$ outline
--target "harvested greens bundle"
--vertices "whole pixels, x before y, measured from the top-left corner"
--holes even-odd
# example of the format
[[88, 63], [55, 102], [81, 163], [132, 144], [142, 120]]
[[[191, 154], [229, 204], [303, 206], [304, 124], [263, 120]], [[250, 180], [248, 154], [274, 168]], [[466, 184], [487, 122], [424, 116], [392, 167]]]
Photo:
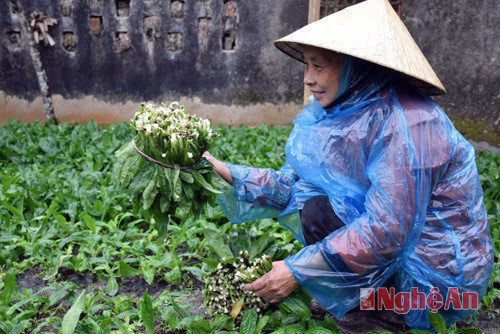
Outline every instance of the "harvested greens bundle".
[[262, 314], [268, 303], [259, 297], [257, 297], [253, 291], [242, 289], [246, 283], [250, 283], [266, 274], [273, 268], [271, 256], [265, 255], [252, 261], [250, 260], [248, 251], [245, 250], [240, 252], [240, 258], [227, 263], [222, 262], [213, 270], [210, 273], [205, 280], [204, 295], [204, 303], [203, 305], [206, 309], [206, 313], [211, 316], [222, 314], [230, 315], [235, 319], [240, 319], [242, 314], [240, 311], [254, 308], [258, 314]]
[[144, 154], [166, 165], [191, 166], [200, 160], [204, 151], [208, 150], [210, 138], [218, 135], [213, 133], [209, 120], [196, 117], [185, 113], [185, 108], [175, 101], [168, 106], [164, 105], [158, 107], [151, 104], [142, 104], [140, 111], [135, 114], [131, 126], [135, 135], [134, 140], [136, 144]]
[[119, 165], [118, 176], [122, 187], [128, 188], [134, 201], [140, 202], [145, 210], [152, 210], [160, 232], [165, 232], [169, 215], [176, 215], [182, 217], [189, 213], [198, 215], [206, 202], [215, 205], [219, 189], [228, 186], [213, 169], [211, 164], [201, 157], [203, 152], [209, 149], [210, 139], [218, 135], [213, 133], [209, 120], [202, 119], [185, 113], [185, 108], [174, 101], [168, 106], [164, 105], [143, 104], [132, 120], [131, 125], [133, 140], [125, 145], [116, 152]]

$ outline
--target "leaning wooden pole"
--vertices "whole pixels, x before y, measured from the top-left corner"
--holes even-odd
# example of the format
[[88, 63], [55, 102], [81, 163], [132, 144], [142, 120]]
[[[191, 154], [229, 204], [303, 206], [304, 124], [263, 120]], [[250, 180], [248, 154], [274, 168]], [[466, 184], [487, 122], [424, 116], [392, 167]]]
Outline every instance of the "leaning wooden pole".
[[[319, 20], [320, 18], [321, 0], [309, 0], [308, 22], [308, 24], [313, 22]], [[303, 101], [304, 105], [309, 104], [311, 101], [307, 99], [311, 94], [310, 90], [309, 89], [305, 84], [304, 89], [304, 96]]]
[[33, 35], [33, 30], [30, 24], [29, 19], [25, 12], [24, 8], [19, 0], [16, 1], [20, 12], [20, 18], [23, 36], [27, 42], [30, 56], [35, 70], [42, 98], [46, 121], [52, 121], [56, 126], [59, 122], [55, 116], [51, 91], [45, 71], [43, 66], [38, 48], [36, 47]]

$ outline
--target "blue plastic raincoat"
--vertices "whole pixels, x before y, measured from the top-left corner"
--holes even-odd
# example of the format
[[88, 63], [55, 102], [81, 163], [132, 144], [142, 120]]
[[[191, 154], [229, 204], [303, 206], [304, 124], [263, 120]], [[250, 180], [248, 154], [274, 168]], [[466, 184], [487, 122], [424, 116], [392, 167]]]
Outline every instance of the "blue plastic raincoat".
[[[360, 304], [360, 288], [379, 287], [396, 272], [396, 293], [416, 287], [427, 296], [433, 287], [437, 287], [445, 300], [448, 288], [457, 286], [460, 292], [477, 292], [480, 301], [485, 294], [493, 266], [493, 248], [472, 146], [461, 136], [441, 109], [429, 98], [402, 82], [371, 76], [332, 108], [325, 110], [314, 100], [298, 114], [286, 146], [286, 163], [279, 171], [228, 164], [235, 186], [218, 200], [220, 205], [233, 224], [276, 216], [306, 247], [284, 261], [297, 280], [328, 312], [338, 318]], [[307, 246], [302, 235], [299, 211], [307, 199], [318, 195], [327, 195], [335, 212], [346, 226], [330, 234], [321, 242]], [[406, 323], [413, 328], [429, 328], [426, 310], [410, 310], [405, 316]], [[448, 325], [470, 315], [474, 310], [445, 309], [438, 309]]]

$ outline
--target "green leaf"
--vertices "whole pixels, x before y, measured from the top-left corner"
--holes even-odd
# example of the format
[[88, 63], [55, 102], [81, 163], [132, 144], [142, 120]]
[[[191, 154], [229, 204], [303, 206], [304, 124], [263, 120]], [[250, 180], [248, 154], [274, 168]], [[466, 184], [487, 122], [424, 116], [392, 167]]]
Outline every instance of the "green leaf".
[[173, 306], [169, 306], [162, 312], [163, 314], [163, 319], [165, 319], [169, 327], [172, 329], [176, 328], [180, 320]]
[[217, 254], [220, 259], [224, 257], [227, 259], [235, 257], [234, 256], [225, 238], [226, 236], [222, 234], [215, 231], [209, 229], [205, 229], [204, 231], [206, 244], [211, 250]]
[[140, 271], [132, 267], [123, 261], [119, 261], [119, 268], [118, 272], [120, 276], [125, 277], [131, 277], [140, 274]]
[[333, 332], [329, 330], [322, 327], [313, 327], [315, 328], [311, 328], [306, 331], [305, 334], [334, 334], [337, 332]]
[[302, 320], [306, 321], [311, 319], [312, 313], [310, 309], [307, 304], [306, 304], [298, 293], [295, 292], [283, 299], [279, 305], [280, 309], [284, 309], [287, 312], [296, 314], [300, 316]]
[[154, 334], [154, 314], [152, 302], [151, 298], [147, 292], [143, 292], [143, 301], [141, 305], [141, 316], [146, 328], [146, 333], [149, 334]]
[[42, 150], [49, 156], [55, 156], [58, 154], [59, 150], [57, 146], [57, 144], [54, 138], [52, 137], [45, 137], [39, 139], [39, 145]]
[[176, 168], [172, 171], [173, 176], [172, 174], [173, 181], [172, 179], [173, 185], [173, 199], [175, 202], [179, 202], [181, 198], [182, 194], [182, 185], [180, 177], [179, 178], [180, 173], [180, 169]]
[[190, 316], [188, 312], [187, 312], [178, 305], [172, 297], [173, 296], [169, 296], [169, 300], [172, 305], [177, 313], [178, 313], [181, 318], [186, 318]]
[[303, 334], [305, 330], [303, 324], [291, 324], [293, 325], [288, 325], [280, 328], [272, 332], [271, 334]]
[[446, 334], [447, 329], [445, 321], [442, 316], [438, 313], [434, 313], [430, 311], [427, 311], [428, 316], [430, 325], [436, 330], [437, 334]]
[[14, 326], [9, 332], [9, 334], [20, 334], [23, 330], [24, 329], [29, 325], [29, 321], [27, 320], [23, 320]]
[[189, 184], [192, 184], [194, 182], [194, 178], [191, 172], [187, 171], [181, 171], [180, 174], [181, 179], [185, 182]]
[[51, 294], [49, 298], [50, 302], [49, 306], [53, 306], [54, 305], [59, 301], [68, 295], [68, 291], [64, 288], [59, 288]]
[[172, 169], [168, 168], [163, 168], [163, 172], [165, 177], [167, 181], [169, 192], [170, 193], [174, 192], [173, 191], [173, 184]]
[[85, 224], [94, 235], [96, 232], [96, 223], [94, 218], [87, 213], [85, 212], [80, 216], [83, 220]]
[[67, 221], [65, 217], [59, 214], [58, 214], [54, 216], [59, 227], [63, 229], [67, 234], [71, 234], [71, 232], [68, 226]]
[[17, 221], [22, 222], [20, 221], [25, 221], [25, 218], [21, 210], [11, 205], [6, 204], [2, 204], [2, 207], [10, 211], [17, 219]]
[[261, 256], [265, 249], [266, 250], [274, 241], [274, 239], [270, 233], [264, 233], [255, 241], [251, 243], [251, 246], [249, 251], [249, 255], [250, 259], [254, 259], [256, 257]]
[[180, 268], [177, 266], [175, 267], [166, 273], [165, 273], [164, 277], [166, 281], [173, 284], [177, 284], [181, 282], [182, 281], [182, 277]]
[[270, 316], [269, 315], [265, 315], [258, 319], [256, 330], [256, 334], [261, 334], [263, 329], [269, 321], [270, 320]]
[[156, 185], [156, 170], [154, 174], [154, 175], [147, 185], [145, 189], [142, 194], [143, 202], [143, 208], [144, 210], [148, 210], [150, 208], [154, 201], [158, 192], [158, 189]]
[[197, 334], [210, 334], [210, 327], [207, 321], [202, 317], [198, 314], [196, 314], [192, 319], [191, 323], [190, 324], [191, 329]]
[[[233, 234], [230, 239], [230, 245], [232, 253], [236, 255], [240, 253], [240, 251], [246, 250], [250, 250], [252, 241], [250, 235], [250, 234], [246, 228], [238, 228], [237, 232], [236, 230], [236, 234], [237, 235]], [[252, 256], [250, 259], [253, 260]]]
[[220, 314], [215, 315], [215, 319], [211, 320], [211, 324], [210, 325], [212, 332], [216, 332], [220, 331], [224, 329], [233, 329], [234, 327], [234, 321], [231, 316]]
[[61, 326], [62, 334], [72, 334], [75, 330], [79, 320], [80, 315], [83, 310], [84, 305], [86, 296], [85, 289], [82, 292], [68, 311], [64, 316]]
[[209, 257], [205, 258], [204, 257], [203, 262], [205, 263], [210, 267], [208, 268], [215, 269], [220, 262], [220, 260], [219, 259], [207, 258]]
[[144, 159], [140, 155], [135, 152], [132, 142], [130, 141], [117, 151], [116, 155], [118, 159], [119, 165], [118, 175], [119, 181], [122, 187], [128, 187], [131, 181], [138, 170], [139, 164], [140, 159]]
[[119, 286], [115, 277], [113, 276], [112, 276], [108, 278], [106, 293], [110, 296], [115, 296], [119, 289]]
[[9, 189], [11, 185], [16, 183], [21, 177], [22, 176], [18, 174], [11, 177], [6, 177], [1, 180], [2, 181], [3, 193], [6, 193]]
[[14, 292], [16, 292], [18, 288], [16, 280], [15, 275], [12, 270], [9, 270], [6, 274], [4, 278], [4, 290], [2, 294], [3, 304], [3, 305], [7, 306], [10, 305], [12, 296]]
[[242, 320], [240, 328], [240, 334], [254, 334], [256, 333], [257, 323], [257, 313], [255, 309], [250, 309], [245, 312], [245, 313]]
[[146, 268], [142, 268], [142, 273], [145, 281], [150, 285], [153, 283], [154, 279], [154, 272], [153, 268], [148, 267]]
[[341, 330], [338, 327], [335, 321], [331, 315], [328, 314], [324, 317], [323, 322], [323, 327], [337, 334], [342, 334]]
[[144, 158], [138, 162], [140, 163], [142, 169], [140, 169], [141, 172], [136, 174], [133, 178], [128, 188], [131, 193], [133, 197], [135, 197], [142, 193], [152, 178], [155, 170], [154, 164], [148, 162], [144, 162]]
[[192, 174], [194, 178], [195, 182], [195, 183], [199, 185], [205, 189], [215, 194], [221, 194], [222, 192], [212, 187], [212, 185], [207, 182], [201, 174], [197, 172], [193, 172]]

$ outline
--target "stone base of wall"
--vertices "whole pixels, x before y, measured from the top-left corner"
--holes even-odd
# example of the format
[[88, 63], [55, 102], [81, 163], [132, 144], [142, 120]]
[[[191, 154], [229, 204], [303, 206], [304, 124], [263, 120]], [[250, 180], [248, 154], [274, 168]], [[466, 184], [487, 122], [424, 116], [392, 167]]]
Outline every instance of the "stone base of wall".
[[[237, 125], [244, 124], [250, 126], [265, 124], [269, 125], [290, 124], [303, 106], [293, 103], [278, 105], [268, 103], [243, 106], [231, 106], [219, 104], [212, 104], [204, 103], [199, 97], [189, 98], [178, 98], [166, 97], [161, 101], [147, 101], [156, 104], [163, 102], [167, 104], [173, 101], [177, 101], [186, 107], [187, 112], [209, 119], [216, 125]], [[120, 104], [113, 104], [99, 100], [91, 96], [78, 99], [65, 99], [60, 95], [53, 95], [53, 102], [54, 108], [57, 119], [62, 122], [68, 121], [81, 123], [92, 119], [101, 124], [107, 124], [124, 121], [128, 123], [138, 110], [142, 101], [130, 101]], [[24, 100], [16, 97], [8, 96], [0, 91], [0, 124], [5, 124], [11, 118], [24, 122], [45, 121], [41, 97], [31, 101]]]

